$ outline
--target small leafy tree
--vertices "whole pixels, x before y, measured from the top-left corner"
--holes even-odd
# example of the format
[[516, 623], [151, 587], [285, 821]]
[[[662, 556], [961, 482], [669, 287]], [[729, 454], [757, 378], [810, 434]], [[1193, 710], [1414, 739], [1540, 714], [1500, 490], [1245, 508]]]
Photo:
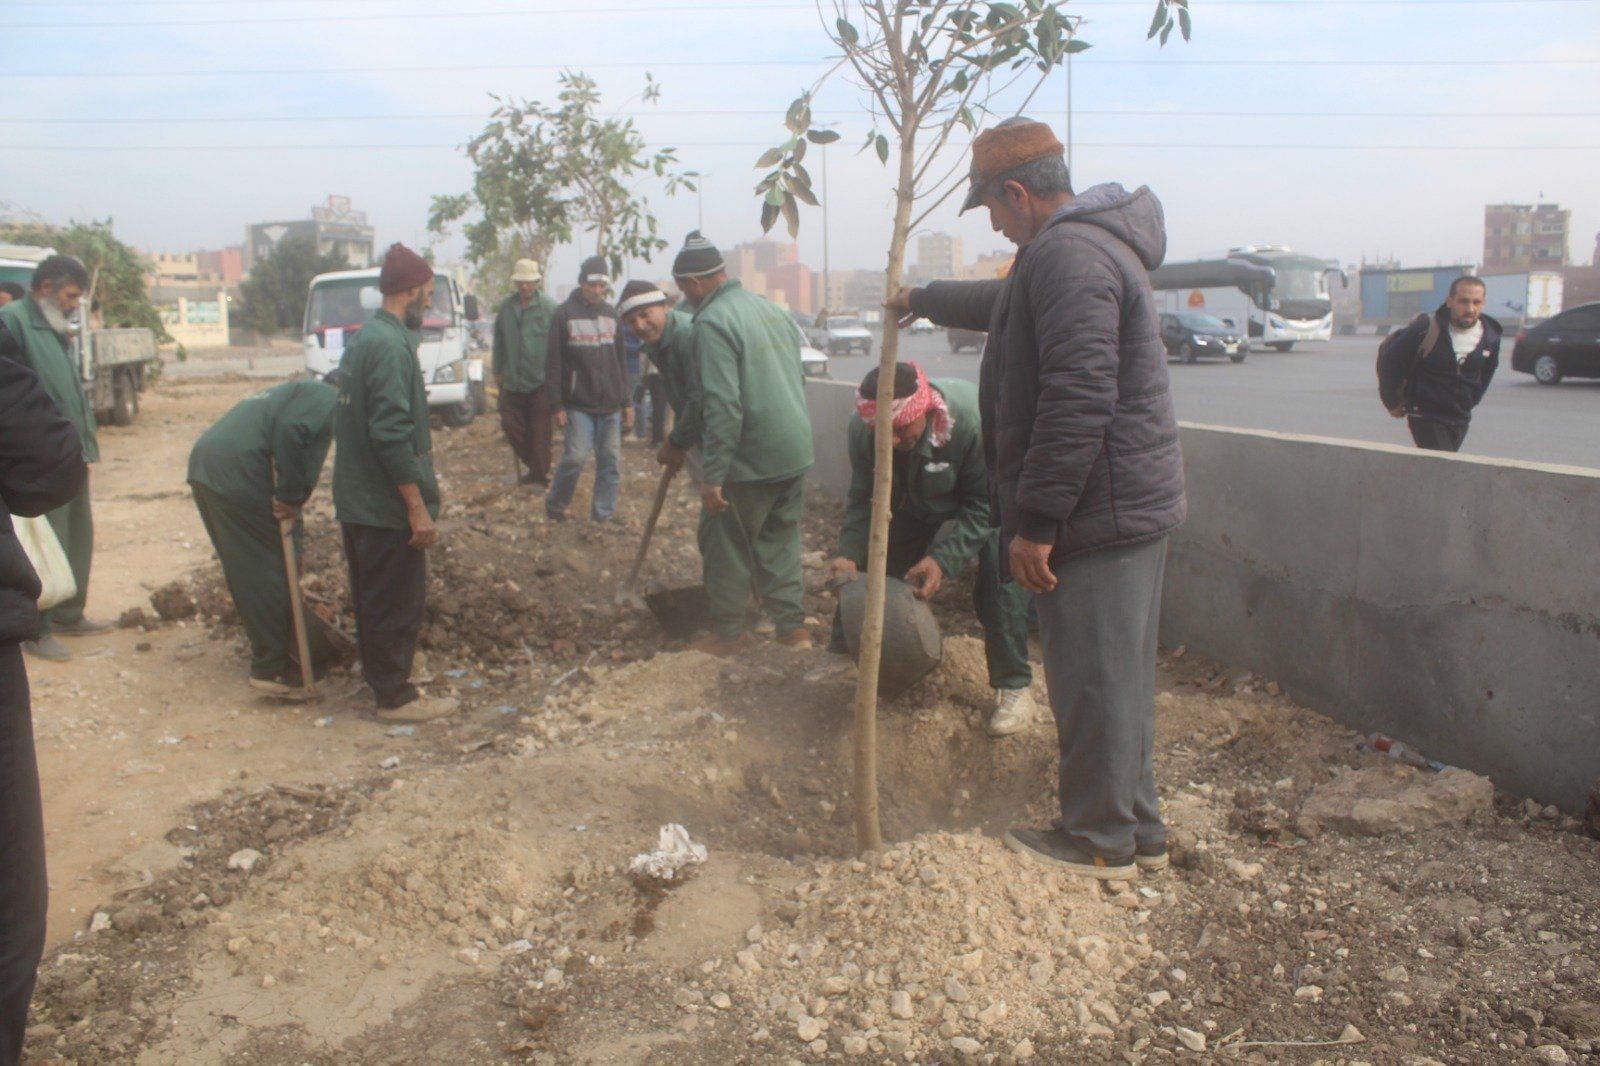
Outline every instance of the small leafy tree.
[[11, 243], [54, 248], [58, 252], [74, 256], [84, 263], [90, 274], [90, 285], [85, 297], [87, 305], [96, 307], [103, 323], [109, 327], [151, 329], [159, 343], [172, 341], [160, 316], [150, 299], [146, 280], [149, 264], [137, 251], [114, 236], [112, 220], [70, 223], [56, 227], [36, 220], [0, 222], [0, 240]]
[[[562, 73], [556, 104], [494, 96], [497, 105], [484, 129], [467, 144], [466, 153], [475, 165], [473, 188], [464, 194], [435, 196], [429, 213], [429, 230], [442, 236], [463, 219], [468, 258], [483, 276], [489, 266], [506, 264], [524, 256], [538, 260], [543, 271], [555, 246], [573, 239], [576, 230], [593, 235], [595, 254], [606, 256], [615, 272], [626, 258], [646, 258], [666, 247], [648, 203], [638, 190], [649, 180], [661, 181], [668, 195], [694, 188], [694, 173], [677, 171], [676, 150], [664, 147], [652, 153], [633, 120], [599, 114], [601, 95], [595, 80], [581, 73]], [[638, 98], [651, 103], [660, 98], [660, 86], [649, 75]]]
[[[764, 232], [783, 217], [791, 237], [799, 232], [799, 204], [819, 205], [803, 162], [808, 144], [831, 144], [840, 134], [813, 125], [812, 101], [823, 85], [839, 72], [848, 72], [862, 93], [873, 124], [862, 147], [895, 168], [895, 205], [890, 232], [885, 296], [899, 292], [909, 235], [961, 185], [964, 157], [941, 167], [949, 141], [958, 130], [974, 131], [996, 97], [1030, 85], [1019, 112], [1067, 55], [1090, 47], [1076, 36], [1077, 20], [1060, 12], [1061, 0], [925, 0], [833, 0], [831, 26], [824, 15], [824, 29], [841, 58], [791, 104], [785, 117], [786, 139], [759, 157], [757, 169], [769, 169], [757, 186]], [[855, 713], [856, 844], [864, 851], [881, 846], [876, 777], [876, 712], [883, 623], [892, 476], [892, 402], [899, 333], [886, 322], [881, 352], [875, 431], [875, 474], [867, 569], [867, 604], [860, 638]], [[1165, 44], [1175, 25], [1187, 40], [1191, 30], [1187, 0], [1158, 0], [1149, 36]]]
[[313, 240], [303, 236], [286, 236], [277, 244], [270, 254], [253, 264], [249, 277], [241, 285], [242, 307], [240, 318], [244, 326], [264, 335], [301, 327], [304, 318], [311, 280], [319, 274], [349, 268], [349, 262], [338, 255], [319, 253]]

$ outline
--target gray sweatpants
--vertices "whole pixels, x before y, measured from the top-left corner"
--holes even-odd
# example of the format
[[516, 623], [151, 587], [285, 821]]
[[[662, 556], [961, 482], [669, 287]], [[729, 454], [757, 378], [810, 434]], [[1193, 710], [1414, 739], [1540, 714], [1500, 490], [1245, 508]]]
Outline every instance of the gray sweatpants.
[[1158, 847], [1166, 842], [1153, 773], [1155, 671], [1161, 595], [1167, 540], [1161, 540], [1092, 552], [1069, 560], [1056, 569], [1058, 587], [1036, 599], [1048, 693], [1058, 732], [1060, 809], [1057, 827], [1080, 847], [1107, 859], [1128, 859], [1136, 846]]

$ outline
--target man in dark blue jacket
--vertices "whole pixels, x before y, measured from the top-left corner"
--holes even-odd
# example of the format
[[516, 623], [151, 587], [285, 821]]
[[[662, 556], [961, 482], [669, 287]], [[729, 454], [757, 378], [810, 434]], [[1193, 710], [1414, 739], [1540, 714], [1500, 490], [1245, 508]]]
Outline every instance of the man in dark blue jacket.
[[1167, 243], [1161, 206], [1150, 190], [1101, 185], [1074, 196], [1060, 144], [1045, 124], [1017, 117], [981, 134], [974, 142], [970, 192], [963, 210], [985, 205], [993, 226], [1020, 248], [1009, 277], [995, 281], [940, 282], [898, 294], [886, 306], [951, 328], [988, 331], [980, 374], [980, 405], [991, 488], [991, 515], [1001, 528], [1002, 556], [1015, 582], [1036, 595], [1047, 684], [1060, 744], [1060, 816], [1052, 829], [1012, 829], [1008, 845], [1042, 863], [1097, 878], [1121, 878], [1168, 861], [1153, 771], [1156, 642], [1167, 536], [1184, 518], [1186, 505], [1177, 427], [1148, 271], [1161, 264]]
[[58, 409], [34, 372], [20, 360], [21, 348], [0, 323], [0, 1066], [12, 1066], [20, 1060], [29, 1004], [45, 936], [47, 893], [42, 806], [31, 720], [31, 704], [21, 642], [35, 639], [41, 627], [37, 605], [41, 584], [13, 530], [11, 515], [39, 516], [62, 506], [83, 490], [88, 478], [78, 429]]
[[1446, 302], [1431, 315], [1421, 315], [1401, 332], [1385, 340], [1378, 353], [1379, 397], [1394, 418], [1406, 418], [1415, 444], [1424, 450], [1459, 451], [1469, 428], [1473, 409], [1481, 402], [1497, 369], [1502, 330], [1498, 321], [1483, 313], [1487, 287], [1481, 278], [1468, 275], [1453, 280]]

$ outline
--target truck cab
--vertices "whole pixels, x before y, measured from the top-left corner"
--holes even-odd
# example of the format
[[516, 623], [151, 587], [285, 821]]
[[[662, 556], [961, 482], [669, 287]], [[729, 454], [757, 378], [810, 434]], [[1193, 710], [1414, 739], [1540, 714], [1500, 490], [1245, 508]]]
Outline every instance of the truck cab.
[[[482, 358], [472, 353], [469, 324], [479, 318], [476, 296], [461, 293], [452, 276], [436, 273], [433, 300], [424, 315], [417, 354], [430, 407], [449, 426], [464, 426], [484, 408], [484, 368]], [[322, 273], [311, 280], [303, 330], [305, 365], [311, 375], [319, 379], [338, 367], [347, 345], [383, 303], [378, 287], [379, 268]]]

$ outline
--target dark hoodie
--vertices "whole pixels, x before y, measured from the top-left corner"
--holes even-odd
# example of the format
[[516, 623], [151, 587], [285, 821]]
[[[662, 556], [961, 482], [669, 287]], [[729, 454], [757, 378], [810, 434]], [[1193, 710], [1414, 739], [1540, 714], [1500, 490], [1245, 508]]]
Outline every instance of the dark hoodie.
[[934, 283], [912, 294], [912, 311], [946, 327], [989, 332], [980, 373], [980, 399], [993, 514], [1003, 533], [1055, 545], [1052, 564], [1085, 552], [1156, 539], [1180, 526], [1186, 512], [1181, 454], [1156, 306], [1147, 274], [1165, 258], [1166, 240], [1161, 204], [1146, 186], [1130, 194], [1118, 184], [1094, 186], [1064, 206], [1020, 252], [1008, 278], [995, 281]]
[[1458, 426], [1469, 425], [1473, 409], [1482, 399], [1497, 369], [1503, 327], [1489, 315], [1479, 315], [1484, 329], [1477, 346], [1463, 359], [1457, 359], [1450, 334], [1450, 314], [1448, 304], [1440, 306], [1432, 317], [1438, 333], [1430, 351], [1423, 352], [1430, 316], [1422, 315], [1380, 347], [1378, 362], [1380, 397], [1388, 410], [1403, 404], [1410, 415]]
[[631, 393], [626, 367], [626, 352], [622, 329], [615, 310], [608, 301], [592, 305], [584, 300], [581, 289], [576, 289], [552, 314], [548, 348], [548, 382], [556, 388], [550, 399], [554, 408], [572, 410], [593, 414], [611, 414], [630, 404]]

